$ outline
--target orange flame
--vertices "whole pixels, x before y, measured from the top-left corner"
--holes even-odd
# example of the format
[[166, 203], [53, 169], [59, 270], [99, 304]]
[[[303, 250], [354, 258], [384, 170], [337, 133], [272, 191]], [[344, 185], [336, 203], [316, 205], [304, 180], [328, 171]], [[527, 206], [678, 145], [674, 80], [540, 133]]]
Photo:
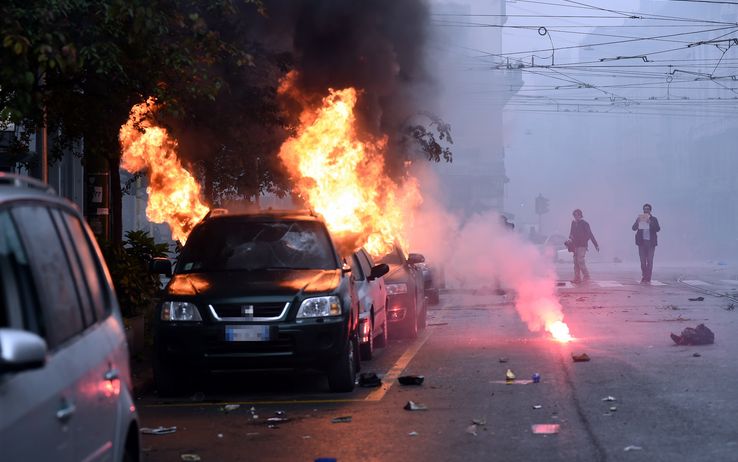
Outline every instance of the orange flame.
[[[295, 190], [314, 210], [322, 215], [343, 252], [351, 252], [363, 245], [373, 255], [381, 256], [389, 252], [396, 240], [407, 249], [407, 230], [411, 216], [410, 211], [422, 201], [417, 182], [412, 177], [400, 187], [385, 174], [383, 156], [387, 143], [387, 137], [378, 138], [359, 132], [354, 111], [358, 96], [357, 90], [351, 87], [341, 90], [331, 90], [318, 107], [303, 107], [300, 119], [301, 124], [296, 135], [284, 142], [280, 149], [279, 156], [295, 183]], [[295, 74], [289, 74], [280, 87], [280, 94], [288, 94], [304, 105], [309, 106], [306, 98], [300, 98], [292, 84]]]
[[199, 198], [200, 187], [193, 177], [181, 164], [177, 156], [177, 141], [171, 138], [166, 129], [156, 126], [151, 119], [151, 114], [157, 110], [154, 98], [150, 98], [145, 102], [132, 107], [127, 123], [120, 128], [119, 138], [122, 149], [121, 167], [132, 173], [147, 169], [150, 179], [147, 191], [149, 198], [146, 213], [149, 220], [156, 223], [168, 223], [171, 229], [173, 238], [184, 244], [194, 225], [202, 219], [209, 209]]

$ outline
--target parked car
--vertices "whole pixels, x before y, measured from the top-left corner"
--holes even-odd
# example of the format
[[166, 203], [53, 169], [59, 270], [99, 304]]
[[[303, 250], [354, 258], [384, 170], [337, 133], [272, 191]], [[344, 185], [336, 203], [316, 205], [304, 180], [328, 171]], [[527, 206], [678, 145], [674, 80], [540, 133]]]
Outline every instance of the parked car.
[[[193, 229], [182, 251], [173, 276], [165, 288], [162, 301], [155, 311], [153, 369], [156, 386], [161, 394], [175, 393], [185, 386], [189, 378], [213, 370], [314, 369], [326, 372], [331, 391], [343, 392], [352, 390], [358, 366], [359, 311], [350, 267], [339, 255], [324, 222], [308, 212], [291, 211], [285, 212], [271, 211], [251, 214], [222, 213], [207, 217]], [[156, 273], [171, 273], [169, 260], [158, 259], [151, 264]]]
[[123, 323], [110, 277], [95, 240], [77, 208], [70, 202], [57, 196], [43, 183], [22, 176], [0, 173], [0, 443], [0, 459], [10, 461], [69, 461], [92, 460], [139, 461], [139, 422], [133, 401], [128, 351]]
[[419, 331], [425, 327], [427, 314], [422, 271], [418, 264], [425, 261], [423, 254], [411, 253], [406, 257], [400, 246], [396, 244], [391, 252], [381, 258], [380, 261], [389, 265], [389, 271], [385, 277], [386, 286], [388, 295], [388, 311], [390, 326], [390, 332], [402, 332], [407, 336], [413, 338], [417, 336]]
[[374, 346], [386, 347], [388, 336], [387, 303], [387, 292], [383, 277], [389, 270], [388, 265], [383, 263], [376, 266], [371, 256], [362, 248], [352, 255], [352, 277], [356, 285], [356, 291], [358, 298], [360, 318], [359, 328], [360, 336], [360, 351], [362, 360], [371, 360], [374, 354]]

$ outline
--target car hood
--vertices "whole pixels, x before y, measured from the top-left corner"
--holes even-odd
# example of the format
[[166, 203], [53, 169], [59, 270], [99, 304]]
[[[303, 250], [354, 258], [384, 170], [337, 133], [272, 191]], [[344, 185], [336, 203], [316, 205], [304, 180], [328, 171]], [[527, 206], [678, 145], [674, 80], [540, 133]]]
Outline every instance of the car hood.
[[299, 293], [325, 293], [336, 289], [340, 282], [341, 270], [269, 270], [179, 274], [173, 276], [166, 289], [167, 294], [171, 296], [220, 298], [269, 295], [288, 296], [293, 296]]
[[402, 265], [396, 264], [389, 264], [389, 271], [384, 277], [385, 282], [388, 283], [405, 282], [408, 278], [407, 273]]

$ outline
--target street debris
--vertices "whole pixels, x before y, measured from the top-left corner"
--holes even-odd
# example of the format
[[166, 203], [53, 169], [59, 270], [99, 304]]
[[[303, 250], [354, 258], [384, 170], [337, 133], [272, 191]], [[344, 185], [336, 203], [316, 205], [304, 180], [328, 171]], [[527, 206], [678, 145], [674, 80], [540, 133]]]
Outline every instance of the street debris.
[[180, 457], [182, 461], [189, 462], [196, 462], [201, 461], [201, 459], [199, 455], [195, 454], [182, 454]]
[[533, 409], [537, 410], [542, 408], [542, 405], [538, 404], [532, 406]]
[[218, 433], [217, 436], [219, 438], [223, 438], [224, 436], [222, 433]]
[[539, 383], [541, 378], [540, 374], [538, 373], [534, 373], [532, 376], [532, 383]]
[[271, 424], [267, 425], [267, 428], [272, 429], [279, 429], [280, 427], [278, 425], [274, 424]]
[[271, 417], [267, 419], [267, 422], [272, 423], [279, 423], [288, 422], [290, 419], [287, 417], [278, 416], [276, 417]]
[[398, 377], [399, 383], [403, 385], [422, 385], [424, 381], [424, 375], [406, 375]]
[[601, 399], [603, 400], [601, 401], [606, 402], [612, 402], [616, 401], [616, 398], [612, 396], [607, 396]]
[[508, 368], [505, 375], [506, 381], [514, 381], [516, 377], [512, 370]]
[[412, 411], [424, 411], [428, 409], [427, 406], [424, 405], [420, 403], [416, 403], [412, 401], [408, 401], [404, 407], [405, 410]]
[[533, 434], [557, 434], [560, 429], [560, 424], [534, 424], [531, 426]]
[[341, 417], [336, 417], [332, 419], [332, 423], [348, 423], [352, 422], [352, 416], [339, 416]]
[[695, 298], [690, 298], [687, 300], [692, 301], [700, 301], [698, 302], [704, 301], [704, 297], [700, 296]]
[[250, 411], [252, 418], [253, 419], [255, 420], [259, 418], [259, 416], [260, 415], [256, 414], [256, 410], [255, 407], [252, 406], [250, 409]]
[[359, 386], [368, 388], [372, 388], [381, 386], [382, 382], [380, 378], [378, 377], [376, 373], [372, 372], [366, 372], [360, 374], [359, 379]]
[[577, 300], [575, 301], [582, 302], [587, 300], [587, 298], [585, 297], [579, 297], [575, 299]]
[[302, 439], [311, 439], [311, 436], [309, 435], [304, 435], [303, 434]]
[[501, 357], [500, 359], [499, 357], [499, 362], [502, 363], [507, 363], [509, 360], [509, 358], [505, 357]]
[[696, 357], [701, 357], [701, 354], [696, 352], [691, 356]]
[[140, 433], [143, 434], [161, 435], [175, 433], [177, 429], [177, 426], [167, 427], [160, 426], [155, 428], [151, 428], [145, 427], [140, 429]]
[[734, 311], [735, 309], [735, 304], [733, 303], [729, 303], [725, 309], [728, 311]]
[[408, 433], [408, 436], [415, 437], [413, 436], [418, 436], [418, 432], [414, 431]]
[[631, 445], [627, 446], [624, 449], [625, 452], [642, 450], [643, 448], [639, 446]]
[[615, 406], [611, 406], [610, 408], [609, 406], [609, 411], [611, 412], [615, 412], [617, 411], [617, 407]]
[[696, 328], [692, 328], [688, 327], [683, 330], [681, 335], [677, 335], [673, 333], [670, 334], [672, 340], [678, 345], [699, 345], [714, 344], [714, 333], [703, 324], [699, 324]]
[[469, 425], [466, 429], [465, 432], [470, 434], [474, 436], [477, 436], [477, 428], [478, 428], [476, 424], [471, 424], [473, 425]]
[[472, 422], [474, 424], [482, 426], [486, 425], [486, 419], [481, 418], [479, 419], [473, 419]]
[[448, 325], [448, 323], [446, 322], [438, 322], [436, 323], [430, 323], [426, 324], [430, 327], [431, 326], [441, 326]]
[[239, 404], [226, 404], [222, 409], [223, 411], [227, 413], [235, 410], [241, 407], [240, 406]]
[[585, 353], [580, 353], [582, 354], [572, 354], [572, 358], [574, 362], [585, 362], [590, 361], [590, 357]]

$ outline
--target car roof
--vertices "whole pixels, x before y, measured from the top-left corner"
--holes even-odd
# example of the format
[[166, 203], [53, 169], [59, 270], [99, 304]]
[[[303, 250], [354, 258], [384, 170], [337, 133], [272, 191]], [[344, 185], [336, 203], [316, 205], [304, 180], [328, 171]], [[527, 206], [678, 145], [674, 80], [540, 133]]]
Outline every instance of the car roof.
[[5, 204], [10, 202], [27, 201], [38, 201], [57, 204], [76, 209], [75, 205], [70, 201], [57, 195], [53, 188], [36, 179], [20, 175], [0, 172], [0, 204]]
[[283, 221], [287, 220], [304, 221], [311, 221], [323, 223], [324, 221], [320, 215], [308, 210], [262, 210], [251, 212], [239, 212], [233, 213], [224, 209], [212, 209], [203, 219], [201, 223], [221, 221], [223, 220], [232, 221]]

